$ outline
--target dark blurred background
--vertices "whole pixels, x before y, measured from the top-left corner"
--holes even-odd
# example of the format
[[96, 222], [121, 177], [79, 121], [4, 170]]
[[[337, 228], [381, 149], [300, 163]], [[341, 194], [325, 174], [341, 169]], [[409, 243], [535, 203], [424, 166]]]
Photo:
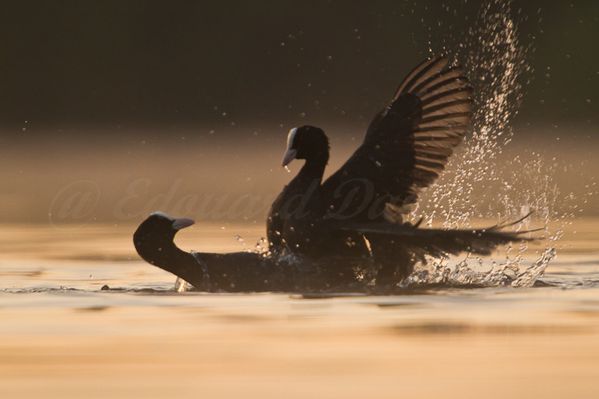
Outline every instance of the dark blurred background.
[[[477, 15], [481, 2], [469, 0], [434, 2], [385, 0], [373, 1], [134, 1], [22, 1], [2, 1], [0, 11], [0, 165], [2, 221], [45, 221], [50, 204], [64, 186], [79, 180], [90, 180], [99, 186], [107, 205], [119, 199], [134, 180], [144, 176], [160, 182], [153, 192], [164, 192], [179, 177], [198, 190], [246, 192], [275, 193], [290, 175], [280, 173], [278, 162], [288, 128], [306, 123], [324, 126], [337, 146], [333, 166], [355, 146], [371, 117], [383, 105], [405, 73], [440, 44], [458, 43]], [[590, 170], [596, 165], [582, 162], [591, 158], [599, 135], [599, 55], [596, 42], [599, 37], [599, 1], [556, 2], [529, 0], [512, 2], [522, 44], [534, 48], [529, 54], [532, 71], [520, 112], [515, 121], [518, 138], [533, 140], [528, 145], [555, 146], [569, 152], [566, 161]], [[114, 212], [107, 210], [93, 214], [94, 221], [111, 219]]]
[[[351, 123], [370, 117], [408, 69], [428, 54], [428, 40], [440, 42], [446, 34], [460, 35], [473, 21], [480, 1], [413, 2], [409, 1], [218, 1], [51, 1], [2, 1], [0, 12], [0, 123], [7, 133], [26, 126], [30, 134], [40, 129], [101, 126], [111, 132], [120, 128], [191, 126], [217, 127], [221, 125], [276, 126], [304, 116]], [[518, 18], [524, 42], [534, 34], [534, 79], [527, 92], [521, 118], [533, 122], [597, 125], [599, 115], [599, 53], [596, 49], [599, 36], [599, 1], [549, 1], [529, 0], [513, 2], [526, 18]]]

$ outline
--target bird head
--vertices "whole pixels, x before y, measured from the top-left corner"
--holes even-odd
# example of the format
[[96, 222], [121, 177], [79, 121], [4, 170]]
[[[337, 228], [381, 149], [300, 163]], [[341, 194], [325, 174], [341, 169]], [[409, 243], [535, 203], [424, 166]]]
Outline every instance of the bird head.
[[287, 148], [282, 160], [282, 166], [286, 166], [295, 159], [304, 159], [308, 160], [312, 158], [325, 157], [328, 161], [329, 143], [328, 138], [322, 129], [312, 126], [306, 125], [291, 129], [288, 134], [287, 141]]
[[140, 225], [134, 234], [134, 243], [137, 249], [149, 247], [154, 248], [163, 248], [173, 244], [173, 240], [177, 232], [182, 229], [190, 226], [194, 224], [193, 220], [186, 218], [174, 218], [162, 212], [154, 212], [143, 222]]

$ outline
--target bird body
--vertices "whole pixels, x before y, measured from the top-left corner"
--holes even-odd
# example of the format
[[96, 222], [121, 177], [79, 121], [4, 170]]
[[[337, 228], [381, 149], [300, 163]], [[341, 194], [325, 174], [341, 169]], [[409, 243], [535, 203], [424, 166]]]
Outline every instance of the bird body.
[[[378, 284], [373, 286], [373, 275], [380, 279], [380, 269], [375, 258], [348, 256], [332, 252], [317, 258], [291, 253], [276, 256], [253, 252], [212, 253], [200, 252], [187, 252], [177, 247], [174, 242], [175, 235], [181, 230], [193, 224], [192, 220], [175, 218], [160, 212], [155, 212], [147, 217], [138, 227], [133, 236], [134, 246], [140, 257], [152, 265], [171, 273], [193, 285], [196, 290], [211, 292], [362, 292], [370, 293], [392, 292], [399, 287]], [[463, 250], [471, 250], [476, 253], [487, 254], [497, 245], [521, 239], [518, 233], [500, 232], [501, 229], [510, 225], [498, 225], [485, 230], [454, 230], [420, 229], [403, 225], [390, 225], [386, 223], [380, 227], [372, 224], [349, 226], [343, 228], [364, 233], [385, 233], [398, 237], [402, 242], [422, 246], [430, 254], [437, 256], [447, 253], [455, 254]]]
[[[290, 131], [288, 144], [301, 146], [293, 158], [305, 157], [306, 161], [298, 173], [284, 188], [272, 205], [267, 220], [267, 234], [271, 252], [276, 255], [291, 253], [303, 254], [315, 258], [322, 257], [332, 253], [340, 254], [344, 256], [361, 256], [366, 255], [366, 249], [362, 241], [358, 247], [346, 245], [346, 240], [352, 233], [338, 230], [324, 217], [327, 213], [322, 183], [323, 176], [329, 157], [329, 146], [328, 139], [321, 129], [308, 126]], [[285, 156], [290, 152], [294, 148], [289, 148]]]
[[213, 292], [247, 292], [282, 291], [311, 292], [334, 291], [368, 291], [368, 281], [358, 278], [362, 271], [367, 270], [373, 265], [367, 260], [330, 255], [316, 259], [308, 257], [291, 255], [279, 256], [268, 256], [254, 252], [211, 253], [199, 252], [185, 252], [174, 244], [174, 236], [182, 229], [193, 224], [191, 220], [174, 218], [161, 212], [157, 212], [148, 216], [138, 227], [133, 236], [133, 243], [139, 255], [150, 264], [172, 273], [191, 284], [198, 290]]
[[[343, 166], [322, 183], [324, 171], [329, 157], [328, 139], [322, 129], [311, 126], [290, 129], [283, 161], [284, 167], [294, 159], [305, 159], [305, 163], [298, 174], [283, 190], [273, 205], [267, 223], [268, 235], [273, 253], [280, 253], [285, 250], [315, 256], [330, 251], [356, 256], [365, 256], [371, 252], [382, 266], [378, 281], [383, 284], [394, 284], [410, 273], [416, 261], [424, 259], [419, 254], [423, 248], [402, 241], [398, 235], [381, 232], [362, 233], [342, 228], [357, 223], [381, 227], [386, 223], [401, 224], [416, 203], [419, 191], [433, 183], [443, 170], [454, 148], [462, 141], [470, 122], [471, 89], [467, 79], [459, 68], [450, 66], [447, 57], [435, 57], [423, 62], [407, 75], [390, 102], [372, 121], [361, 144]], [[365, 238], [370, 242], [370, 250], [364, 242]]]

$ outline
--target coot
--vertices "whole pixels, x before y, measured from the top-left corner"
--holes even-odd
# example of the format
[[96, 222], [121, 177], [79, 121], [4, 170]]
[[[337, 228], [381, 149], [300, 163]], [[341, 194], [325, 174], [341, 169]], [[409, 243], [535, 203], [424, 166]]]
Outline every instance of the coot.
[[522, 236], [487, 229], [476, 231], [452, 231], [420, 229], [405, 222], [405, 216], [414, 208], [420, 191], [434, 182], [444, 169], [448, 159], [467, 131], [471, 120], [472, 88], [460, 67], [450, 65], [448, 57], [438, 56], [424, 61], [410, 72], [402, 82], [387, 106], [375, 116], [367, 131], [363, 142], [345, 164], [323, 183], [323, 176], [329, 157], [329, 142], [323, 130], [313, 126], [302, 126], [290, 130], [282, 163], [284, 167], [296, 158], [306, 160], [301, 170], [283, 190], [272, 205], [267, 222], [267, 232], [272, 254], [299, 253], [316, 258], [332, 253], [360, 256], [373, 255], [380, 266], [377, 284], [392, 285], [411, 273], [415, 262], [424, 261], [425, 255], [437, 256], [464, 251], [488, 253], [497, 245], [522, 238]]

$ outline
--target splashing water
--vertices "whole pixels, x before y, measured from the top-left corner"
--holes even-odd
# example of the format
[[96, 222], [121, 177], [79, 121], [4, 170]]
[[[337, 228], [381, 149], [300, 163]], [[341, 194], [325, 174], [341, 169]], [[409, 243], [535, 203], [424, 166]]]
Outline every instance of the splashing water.
[[[432, 259], [425, 265], [415, 271], [402, 285], [440, 284], [457, 285], [529, 287], [533, 285], [556, 254], [555, 243], [561, 237], [564, 225], [573, 216], [572, 212], [557, 212], [555, 204], [564, 201], [552, 178], [555, 166], [545, 166], [540, 154], [533, 153], [529, 160], [518, 157], [508, 161], [500, 160], [504, 149], [512, 140], [514, 133], [510, 124], [517, 113], [524, 94], [524, 85], [532, 69], [526, 60], [534, 48], [531, 44], [523, 45], [519, 42], [518, 27], [512, 16], [520, 13], [512, 9], [512, 2], [508, 0], [489, 0], [482, 5], [475, 23], [458, 43], [445, 43], [449, 48], [458, 49], [456, 59], [465, 69], [475, 89], [472, 136], [466, 138], [461, 153], [457, 154], [441, 181], [423, 196], [420, 206], [411, 217], [417, 219], [423, 216], [430, 227], [436, 220], [446, 228], [469, 228], [473, 218], [516, 219], [534, 209], [535, 215], [516, 226], [518, 230], [534, 222], [542, 222], [548, 244], [531, 264], [525, 264], [523, 256], [528, 247], [525, 243], [506, 247], [504, 259], [487, 262], [469, 256], [453, 265], [448, 258], [440, 261]], [[552, 222], [558, 222], [556, 228], [550, 228]]]
[[465, 139], [461, 154], [457, 154], [447, 173], [437, 186], [433, 187], [421, 203], [420, 210], [427, 215], [427, 223], [431, 224], [436, 217], [441, 217], [445, 228], [469, 227], [470, 219], [476, 216], [481, 216], [479, 208], [481, 203], [491, 195], [496, 195], [487, 188], [494, 183], [499, 181], [497, 159], [502, 153], [505, 146], [511, 141], [513, 134], [510, 125], [511, 120], [517, 113], [523, 94], [523, 88], [519, 80], [525, 71], [531, 71], [526, 61], [528, 50], [519, 45], [517, 27], [511, 18], [511, 2], [497, 0], [486, 2], [481, 8], [476, 24], [469, 30], [464, 43], [453, 46], [459, 50], [456, 58], [463, 66], [475, 89], [474, 99], [473, 131], [471, 136]]
[[182, 293], [188, 291], [192, 288], [191, 284], [190, 284], [183, 279], [179, 277], [177, 277], [174, 286], [174, 291], [180, 293]]

